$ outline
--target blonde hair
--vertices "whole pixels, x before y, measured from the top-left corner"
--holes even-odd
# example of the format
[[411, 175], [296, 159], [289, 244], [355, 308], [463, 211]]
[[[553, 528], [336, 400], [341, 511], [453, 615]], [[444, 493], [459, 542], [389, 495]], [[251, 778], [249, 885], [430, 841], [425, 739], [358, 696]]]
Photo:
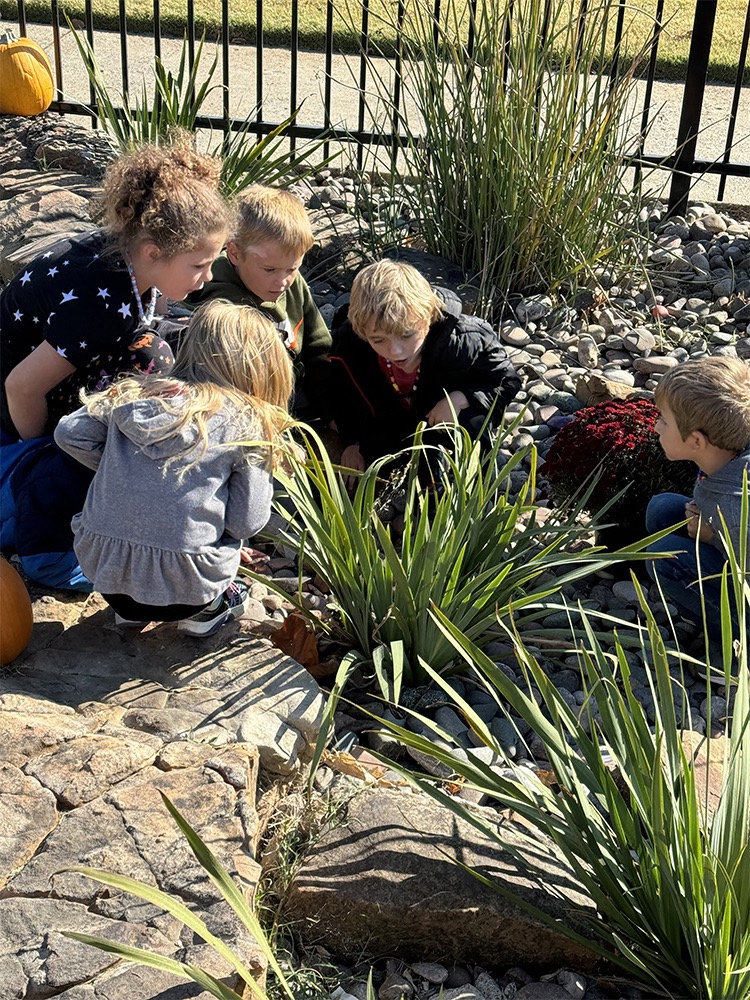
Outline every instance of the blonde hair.
[[416, 327], [428, 328], [438, 319], [444, 304], [427, 281], [414, 267], [402, 262], [385, 259], [365, 267], [355, 277], [351, 292], [348, 316], [355, 333], [365, 340], [365, 329], [372, 321], [377, 329], [395, 336], [403, 336]]
[[204, 244], [208, 236], [228, 231], [231, 215], [229, 207], [219, 191], [221, 163], [212, 157], [199, 154], [192, 149], [187, 140], [178, 136], [174, 145], [160, 147], [147, 145], [117, 158], [107, 168], [102, 192], [103, 226], [116, 243], [119, 251], [128, 253], [142, 242], [152, 242], [169, 258], [195, 249]]
[[298, 197], [287, 190], [252, 184], [236, 204], [236, 220], [232, 238], [240, 252], [244, 253], [261, 243], [271, 241], [278, 243], [284, 252], [300, 256], [304, 255], [315, 242], [309, 218], [304, 206]]
[[738, 358], [720, 357], [709, 357], [704, 359], [690, 361], [672, 368], [662, 377], [654, 391], [654, 397], [657, 407], [665, 404], [673, 414], [679, 431], [684, 441], [694, 431], [702, 432], [715, 447], [734, 452], [743, 451], [750, 443], [750, 370], [745, 362]]
[[[107, 390], [94, 394], [82, 394], [82, 399], [90, 413], [110, 412], [117, 406], [143, 398], [158, 399], [165, 411], [176, 418], [152, 441], [156, 443], [177, 435], [191, 423], [198, 430], [198, 441], [190, 444], [184, 451], [171, 457], [165, 465], [190, 454], [190, 461], [180, 472], [180, 476], [199, 462], [208, 447], [208, 420], [228, 405], [238, 412], [238, 435], [262, 440], [263, 466], [273, 469], [280, 460], [279, 448], [283, 431], [293, 423], [288, 411], [293, 385], [292, 363], [275, 327], [256, 309], [213, 299], [195, 311], [180, 344], [174, 369], [169, 376], [134, 374], [120, 380]], [[258, 450], [248, 448], [248, 461], [256, 460]]]

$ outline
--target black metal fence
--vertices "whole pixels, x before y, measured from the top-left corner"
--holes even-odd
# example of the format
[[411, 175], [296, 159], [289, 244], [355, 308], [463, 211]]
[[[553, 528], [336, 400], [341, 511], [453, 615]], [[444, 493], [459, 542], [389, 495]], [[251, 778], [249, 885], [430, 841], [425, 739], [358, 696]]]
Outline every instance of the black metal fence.
[[[637, 175], [644, 167], [657, 165], [671, 171], [670, 208], [683, 212], [695, 175], [719, 174], [718, 201], [723, 201], [728, 177], [750, 178], [750, 163], [733, 160], [732, 149], [737, 129], [750, 32], [750, 0], [747, 5], [724, 143], [721, 152], [713, 161], [695, 157], [704, 106], [707, 71], [719, 0], [695, 0], [694, 19], [687, 68], [683, 85], [680, 124], [673, 149], [646, 153], [642, 145], [634, 161]], [[358, 90], [356, 128], [334, 126], [332, 99], [335, 0], [326, 0], [326, 28], [322, 54], [322, 122], [304, 125], [295, 120], [286, 130], [292, 149], [298, 139], [321, 139], [358, 144], [360, 166], [364, 147], [370, 144], [395, 144], [400, 138], [395, 128], [389, 131], [367, 129], [368, 41], [370, 17], [370, 0], [361, 0], [360, 53], [356, 75]], [[230, 46], [231, 28], [229, 0], [221, 0], [221, 76], [223, 91], [221, 115], [206, 115], [197, 120], [200, 127], [236, 128], [247, 123], [230, 114], [232, 86], [230, 70]], [[255, 77], [257, 112], [249, 130], [260, 136], [274, 131], [281, 122], [264, 118], [265, 86], [263, 0], [256, 0]], [[50, 0], [57, 96], [51, 108], [60, 112], [90, 115], [96, 106], [92, 89], [88, 106], [65, 100], [63, 55], [61, 45], [61, 10], [59, 0]], [[664, 10], [664, 0], [657, 0], [641, 116], [641, 130], [644, 135], [653, 109], [653, 91]], [[288, 107], [291, 116], [299, 104], [299, 0], [290, 0], [289, 76]], [[126, 94], [131, 90], [128, 23], [125, 0], [119, 0], [119, 41], [122, 91]], [[190, 65], [195, 60], [196, 42], [195, 0], [187, 0], [185, 28]], [[162, 56], [162, 37], [160, 0], [153, 0], [153, 54]], [[402, 96], [402, 68], [397, 42], [393, 62], [393, 101], [397, 108]], [[90, 44], [96, 46], [92, 0], [85, 0], [84, 28]], [[625, 9], [630, 0], [620, 0], [612, 51], [617, 52], [622, 37]], [[19, 32], [27, 34], [26, 0], [17, 0]], [[405, 0], [398, 0], [397, 24], [405, 17]], [[589, 0], [580, 0], [580, 16], [585, 16]], [[439, 19], [441, 0], [433, 0], [435, 17]], [[750, 133], [750, 120], [742, 128]]]

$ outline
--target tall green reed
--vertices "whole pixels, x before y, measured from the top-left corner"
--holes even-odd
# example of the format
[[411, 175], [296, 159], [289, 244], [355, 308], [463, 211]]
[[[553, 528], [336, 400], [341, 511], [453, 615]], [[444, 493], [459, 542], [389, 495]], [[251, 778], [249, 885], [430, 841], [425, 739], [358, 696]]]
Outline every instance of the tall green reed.
[[[637, 196], [624, 185], [625, 156], [636, 152], [640, 129], [634, 129], [633, 85], [644, 51], [634, 59], [621, 58], [611, 80], [607, 72], [618, 0], [600, 0], [596, 3], [550, 3], [546, 0], [478, 0], [476, 6], [457, 0], [447, 0], [437, 21], [431, 1], [412, 0], [399, 27], [403, 84], [396, 98], [392, 74], [375, 44], [365, 52], [370, 82], [370, 113], [384, 136], [394, 126], [405, 138], [393, 147], [371, 147], [365, 167], [385, 175], [385, 185], [375, 196], [369, 233], [375, 253], [389, 243], [414, 242], [459, 264], [477, 289], [484, 311], [495, 309], [509, 292], [553, 288], [586, 275], [597, 265], [635, 260], [637, 250], [631, 235], [638, 212]], [[412, 219], [408, 231], [396, 229], [394, 203]]]

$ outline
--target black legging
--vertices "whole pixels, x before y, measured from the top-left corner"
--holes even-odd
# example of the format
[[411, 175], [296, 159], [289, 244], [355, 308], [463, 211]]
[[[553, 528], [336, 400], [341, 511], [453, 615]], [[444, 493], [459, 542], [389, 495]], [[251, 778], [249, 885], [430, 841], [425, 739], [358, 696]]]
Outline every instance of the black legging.
[[183, 620], [201, 612], [210, 602], [200, 605], [176, 604], [164, 606], [152, 606], [139, 603], [127, 595], [117, 594], [101, 594], [103, 598], [113, 609], [117, 615], [129, 621], [144, 622], [173, 622]]

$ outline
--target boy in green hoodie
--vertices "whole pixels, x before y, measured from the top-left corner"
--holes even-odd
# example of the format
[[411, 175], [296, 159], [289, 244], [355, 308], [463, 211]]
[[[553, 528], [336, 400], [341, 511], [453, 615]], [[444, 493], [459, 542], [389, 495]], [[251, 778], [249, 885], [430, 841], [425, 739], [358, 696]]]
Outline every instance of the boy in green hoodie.
[[314, 301], [308, 285], [299, 273], [305, 254], [315, 241], [304, 205], [293, 193], [281, 189], [252, 185], [238, 201], [235, 230], [227, 244], [226, 251], [213, 264], [213, 278], [187, 300], [191, 306], [216, 298], [251, 306], [261, 311], [277, 328], [292, 358], [295, 374], [295, 393], [292, 408], [295, 416], [307, 419], [326, 416], [330, 396], [328, 392], [329, 368], [326, 358], [331, 345], [331, 335]]

